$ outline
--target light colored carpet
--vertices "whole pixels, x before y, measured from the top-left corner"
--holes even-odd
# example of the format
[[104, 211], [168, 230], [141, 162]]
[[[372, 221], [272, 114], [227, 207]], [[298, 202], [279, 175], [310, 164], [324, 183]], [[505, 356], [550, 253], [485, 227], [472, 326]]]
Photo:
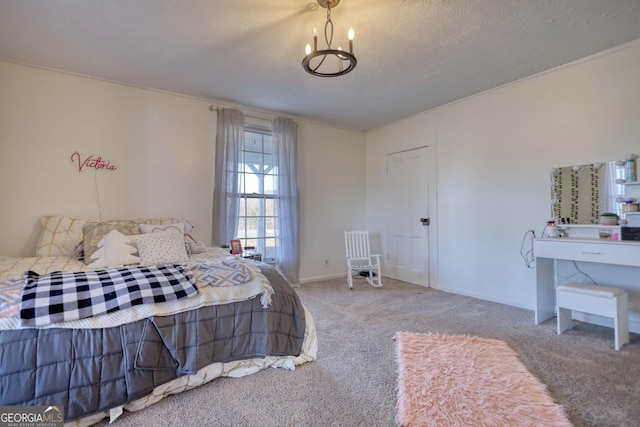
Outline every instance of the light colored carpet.
[[577, 427], [589, 426], [608, 427], [638, 426], [640, 418], [640, 337], [632, 333], [630, 343], [617, 352], [613, 348], [613, 329], [576, 322], [573, 329], [561, 335], [556, 334], [554, 319], [537, 326], [531, 311], [457, 295], [386, 279], [382, 288], [373, 288], [358, 278], [354, 283], [354, 290], [348, 291], [346, 279], [307, 283], [297, 289], [302, 301], [315, 317], [318, 339], [318, 360], [301, 366], [294, 371], [269, 369], [244, 378], [224, 378], [187, 392], [170, 397], [138, 413], [125, 413], [112, 427], [134, 426], [395, 426], [397, 369], [393, 335], [398, 331], [467, 335], [503, 340], [517, 353], [528, 370], [546, 386], [554, 400], [562, 405], [570, 421]]
[[543, 385], [527, 371], [515, 352], [504, 342], [499, 340], [457, 335], [425, 334], [398, 332], [396, 336], [396, 348], [398, 367], [398, 397], [396, 422], [403, 426], [437, 427], [442, 426], [474, 426], [501, 427], [522, 426], [571, 427], [561, 407], [553, 402]]

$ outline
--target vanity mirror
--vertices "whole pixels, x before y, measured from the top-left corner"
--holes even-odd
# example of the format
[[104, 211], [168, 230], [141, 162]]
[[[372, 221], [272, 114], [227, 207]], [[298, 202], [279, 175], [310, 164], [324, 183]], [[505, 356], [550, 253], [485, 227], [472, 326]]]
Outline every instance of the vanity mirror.
[[579, 224], [599, 224], [601, 213], [608, 212], [621, 214], [621, 203], [624, 193], [624, 184], [625, 170], [623, 161], [610, 161], [590, 164], [553, 168], [550, 171], [551, 203], [551, 217], [560, 219], [560, 223]]

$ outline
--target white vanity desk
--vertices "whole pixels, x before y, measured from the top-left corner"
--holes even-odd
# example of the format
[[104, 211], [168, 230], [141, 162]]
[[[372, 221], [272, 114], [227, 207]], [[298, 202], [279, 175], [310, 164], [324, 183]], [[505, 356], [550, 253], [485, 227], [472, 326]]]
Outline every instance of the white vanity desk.
[[[625, 241], [591, 238], [562, 237], [558, 238], [534, 238], [534, 254], [536, 261], [536, 288], [535, 321], [538, 324], [550, 319], [556, 315], [556, 300], [555, 289], [558, 285], [557, 268], [557, 260], [564, 260], [625, 266], [640, 267], [640, 241]], [[611, 278], [610, 285], [625, 288], [616, 284], [615, 278]], [[640, 282], [640, 273], [637, 280]]]

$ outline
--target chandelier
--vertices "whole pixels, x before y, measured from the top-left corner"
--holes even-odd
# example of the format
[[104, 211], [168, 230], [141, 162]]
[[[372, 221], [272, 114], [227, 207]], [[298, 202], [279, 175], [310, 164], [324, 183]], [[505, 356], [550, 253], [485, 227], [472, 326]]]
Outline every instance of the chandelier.
[[331, 9], [339, 4], [340, 0], [318, 0], [319, 5], [327, 9], [327, 18], [324, 29], [324, 36], [327, 47], [326, 49], [318, 50], [316, 28], [313, 29], [313, 48], [308, 43], [306, 46], [306, 55], [302, 61], [303, 68], [309, 73], [316, 76], [325, 77], [331, 77], [340, 76], [348, 73], [354, 69], [357, 64], [356, 58], [353, 54], [353, 45], [354, 31], [351, 27], [348, 33], [349, 47], [349, 51], [343, 51], [340, 46], [334, 50], [331, 46], [333, 39], [333, 23], [331, 19]]

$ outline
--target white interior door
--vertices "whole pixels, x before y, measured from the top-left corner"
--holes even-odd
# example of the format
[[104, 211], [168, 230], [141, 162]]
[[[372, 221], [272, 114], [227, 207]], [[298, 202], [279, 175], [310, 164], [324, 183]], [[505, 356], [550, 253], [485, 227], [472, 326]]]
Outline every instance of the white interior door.
[[424, 286], [429, 286], [429, 226], [420, 219], [429, 219], [429, 158], [430, 152], [427, 146], [387, 155], [387, 217], [389, 228], [387, 233], [388, 239], [385, 271], [388, 276], [403, 281]]

